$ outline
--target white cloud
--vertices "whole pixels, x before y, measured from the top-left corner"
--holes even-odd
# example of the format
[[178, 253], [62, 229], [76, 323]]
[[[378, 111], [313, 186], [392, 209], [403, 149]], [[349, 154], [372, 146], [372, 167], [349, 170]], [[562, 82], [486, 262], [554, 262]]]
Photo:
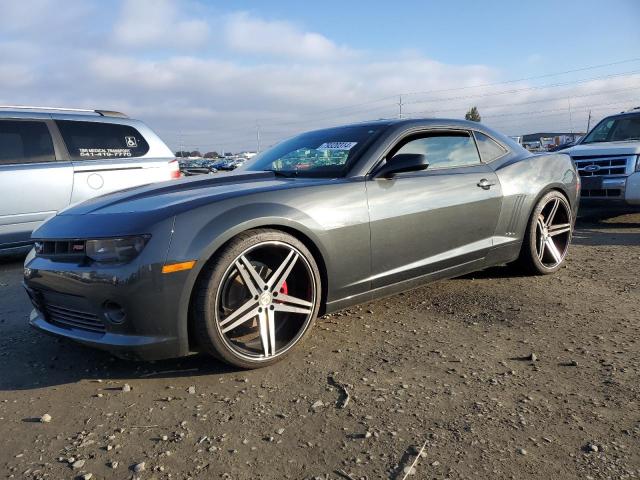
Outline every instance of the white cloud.
[[301, 60], [310, 60], [337, 61], [354, 56], [355, 52], [347, 47], [337, 45], [326, 37], [316, 32], [305, 32], [291, 23], [284, 21], [269, 21], [251, 16], [244, 12], [230, 15], [227, 20], [225, 28], [225, 38], [228, 45], [234, 50], [242, 53], [257, 54], [265, 54], [280, 57], [286, 57]]
[[[124, 1], [113, 13], [98, 9], [103, 4], [80, 2], [72, 14], [50, 0], [37, 0], [40, 11], [24, 24], [5, 29], [6, 19], [0, 14], [0, 104], [34, 104], [121, 110], [143, 120], [158, 132], [173, 147], [238, 150], [254, 146], [256, 122], [260, 122], [264, 146], [300, 131], [331, 125], [398, 115], [398, 93], [429, 92], [403, 96], [403, 112], [413, 116], [462, 117], [469, 106], [477, 105], [485, 122], [509, 134], [584, 128], [590, 106], [597, 121], [602, 115], [635, 106], [631, 100], [640, 84], [640, 76], [610, 78], [566, 86], [531, 89], [533, 85], [558, 83], [577, 76], [552, 78], [478, 88], [467, 87], [506, 80], [510, 76], [487, 65], [455, 65], [434, 61], [415, 51], [357, 52], [320, 34], [308, 32], [287, 22], [271, 22], [242, 13], [191, 13], [194, 3]], [[18, 19], [27, 11], [13, 6], [27, 3], [11, 2], [10, 18]], [[213, 24], [221, 31], [214, 56], [207, 44], [214, 41]], [[47, 15], [57, 34], [51, 42], [47, 35]], [[582, 72], [579, 77], [597, 76], [599, 72]], [[567, 97], [572, 97], [570, 120]], [[514, 90], [510, 94], [493, 95], [504, 90]], [[98, 27], [95, 22], [98, 10], [101, 16]], [[179, 29], [187, 29], [187, 35], [179, 35]]]
[[164, 47], [183, 49], [193, 47], [200, 47], [206, 44], [210, 33], [208, 24], [204, 20], [182, 18], [176, 2], [172, 0], [125, 0], [120, 8], [119, 17], [116, 21], [113, 33], [114, 43], [124, 46], [137, 49], [150, 48], [156, 49]]

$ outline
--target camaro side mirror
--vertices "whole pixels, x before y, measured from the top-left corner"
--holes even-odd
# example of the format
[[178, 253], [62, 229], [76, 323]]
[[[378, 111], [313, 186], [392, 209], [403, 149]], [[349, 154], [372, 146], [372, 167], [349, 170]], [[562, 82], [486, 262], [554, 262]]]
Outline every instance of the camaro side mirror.
[[425, 154], [411, 154], [400, 154], [396, 155], [386, 162], [376, 174], [376, 177], [381, 177], [388, 178], [398, 173], [424, 170], [430, 165]]

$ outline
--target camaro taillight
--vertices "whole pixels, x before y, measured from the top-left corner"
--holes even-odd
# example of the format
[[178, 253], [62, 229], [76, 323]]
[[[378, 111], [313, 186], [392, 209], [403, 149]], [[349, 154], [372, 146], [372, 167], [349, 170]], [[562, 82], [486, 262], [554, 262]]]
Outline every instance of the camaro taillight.
[[170, 178], [174, 179], [182, 177], [181, 176], [181, 174], [178, 161], [179, 160], [175, 159], [169, 162], [170, 175]]

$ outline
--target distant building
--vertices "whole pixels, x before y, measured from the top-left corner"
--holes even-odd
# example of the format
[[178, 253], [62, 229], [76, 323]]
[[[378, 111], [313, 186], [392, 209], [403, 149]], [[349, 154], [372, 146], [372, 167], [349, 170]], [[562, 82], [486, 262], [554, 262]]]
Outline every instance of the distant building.
[[537, 133], [522, 135], [520, 143], [526, 148], [533, 151], [545, 151], [561, 145], [569, 144], [577, 141], [586, 134], [583, 132], [573, 132], [569, 133], [555, 132], [541, 132]]

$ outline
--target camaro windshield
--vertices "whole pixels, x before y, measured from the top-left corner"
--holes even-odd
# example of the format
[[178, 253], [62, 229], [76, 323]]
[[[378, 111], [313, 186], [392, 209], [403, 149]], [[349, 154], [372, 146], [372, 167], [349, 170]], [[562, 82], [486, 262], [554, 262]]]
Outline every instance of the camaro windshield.
[[606, 119], [596, 126], [583, 140], [582, 144], [604, 142], [627, 141], [640, 140], [640, 115], [627, 116]]
[[361, 126], [328, 129], [305, 133], [284, 141], [259, 155], [247, 166], [246, 170], [257, 171], [271, 171], [288, 176], [329, 177], [343, 176], [353, 162], [380, 133], [381, 127]]

